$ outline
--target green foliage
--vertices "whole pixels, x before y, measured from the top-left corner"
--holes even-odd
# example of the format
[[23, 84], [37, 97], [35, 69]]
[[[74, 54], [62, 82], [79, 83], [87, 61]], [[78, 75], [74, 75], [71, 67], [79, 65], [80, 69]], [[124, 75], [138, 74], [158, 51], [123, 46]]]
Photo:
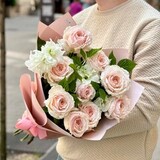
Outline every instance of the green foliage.
[[104, 89], [99, 83], [95, 82], [92, 81], [91, 83], [96, 92], [96, 94], [94, 98], [95, 99], [99, 97], [103, 99], [103, 101], [105, 101], [108, 95]]
[[95, 49], [91, 49], [90, 51], [86, 52], [87, 57], [89, 58], [93, 56], [99, 51], [103, 48], [97, 48]]
[[100, 84], [96, 82], [92, 81], [91, 84], [96, 91], [100, 88]]
[[84, 60], [88, 59], [87, 58], [86, 52], [82, 49], [80, 49], [80, 53]]
[[84, 60], [82, 58], [77, 56], [76, 54], [70, 53], [68, 56], [73, 60], [74, 64], [80, 67], [84, 64]]
[[[123, 68], [129, 72], [130, 73], [131, 73], [133, 69], [136, 65], [137, 64], [133, 61], [128, 59], [123, 59], [119, 61], [117, 65], [122, 68]], [[117, 61], [115, 56], [114, 55], [113, 50], [109, 55], [109, 59], [111, 60], [110, 65], [116, 65]]]
[[77, 79], [82, 80], [82, 78], [77, 71], [78, 69], [76, 65], [75, 64], [71, 64], [69, 65], [74, 71], [74, 73]]
[[74, 72], [69, 76], [68, 81], [69, 84], [76, 79], [76, 76]]
[[41, 50], [41, 48], [44, 44], [45, 45], [46, 42], [38, 37], [37, 40], [37, 50]]
[[82, 57], [86, 62], [87, 58], [89, 58], [93, 56], [99, 51], [103, 48], [95, 48], [97, 49], [92, 49], [86, 52], [82, 49], [80, 49], [80, 53]]
[[71, 94], [75, 102], [75, 107], [77, 107], [79, 105], [80, 101], [77, 96], [76, 94]]
[[129, 72], [130, 73], [131, 73], [133, 69], [136, 65], [136, 63], [135, 62], [128, 59], [123, 59], [118, 62], [118, 66], [119, 66], [123, 68]]
[[77, 79], [76, 76], [75, 72], [73, 72], [68, 79], [69, 91], [73, 93], [75, 92], [76, 84]]
[[113, 50], [109, 55], [109, 59], [111, 60], [110, 63], [110, 65], [114, 65], [118, 62], [116, 62], [116, 58], [113, 53]]
[[99, 91], [99, 97], [103, 99], [104, 102], [107, 96], [107, 94], [104, 89], [100, 88], [99, 87], [98, 93]]
[[59, 82], [59, 86], [60, 84], [65, 90], [65, 91], [73, 93], [75, 92], [76, 84], [77, 79], [82, 78], [78, 76], [81, 76], [76, 72], [75, 71], [67, 78], [65, 78]]
[[69, 90], [72, 94], [73, 93], [75, 92], [76, 84], [76, 79], [70, 83], [69, 84]]
[[77, 71], [77, 68], [75, 64], [70, 64], [69, 66], [75, 71]]
[[68, 93], [69, 89], [69, 84], [67, 79], [66, 78], [66, 77], [60, 81], [59, 84], [60, 85], [66, 90], [64, 91], [67, 91]]

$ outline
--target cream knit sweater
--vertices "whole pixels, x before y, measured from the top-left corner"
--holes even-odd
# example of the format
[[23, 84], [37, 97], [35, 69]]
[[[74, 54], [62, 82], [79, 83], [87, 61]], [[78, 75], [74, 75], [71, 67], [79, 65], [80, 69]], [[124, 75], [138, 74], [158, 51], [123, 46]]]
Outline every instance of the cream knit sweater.
[[157, 131], [156, 127], [157, 121], [160, 115], [160, 14], [143, 0], [128, 0], [117, 7], [107, 11], [97, 11], [97, 4], [83, 11], [74, 17], [77, 23], [89, 30], [93, 35], [93, 47], [114, 48], [125, 48], [129, 50], [130, 56], [137, 64], [137, 65], [132, 74], [132, 78], [146, 88], [142, 95], [132, 113], [123, 121], [108, 131], [106, 133], [102, 140], [98, 141], [89, 141], [66, 137], [59, 138], [57, 146], [57, 150], [64, 160], [151, 160], [152, 154], [156, 144], [157, 138]]

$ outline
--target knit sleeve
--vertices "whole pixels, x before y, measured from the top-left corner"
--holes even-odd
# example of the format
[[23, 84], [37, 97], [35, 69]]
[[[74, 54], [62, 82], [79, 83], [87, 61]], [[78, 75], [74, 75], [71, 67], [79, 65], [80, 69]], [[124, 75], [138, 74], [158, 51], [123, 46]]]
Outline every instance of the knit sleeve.
[[106, 132], [104, 138], [114, 137], [132, 134], [146, 131], [156, 126], [158, 119], [160, 115], [160, 19], [155, 19], [157, 20], [154, 20], [148, 24], [142, 29], [137, 37], [134, 48], [135, 48], [134, 60], [137, 64], [137, 65], [133, 71], [132, 75], [132, 79], [140, 84], [145, 87], [145, 89], [138, 102], [132, 112], [123, 120], [118, 124]]

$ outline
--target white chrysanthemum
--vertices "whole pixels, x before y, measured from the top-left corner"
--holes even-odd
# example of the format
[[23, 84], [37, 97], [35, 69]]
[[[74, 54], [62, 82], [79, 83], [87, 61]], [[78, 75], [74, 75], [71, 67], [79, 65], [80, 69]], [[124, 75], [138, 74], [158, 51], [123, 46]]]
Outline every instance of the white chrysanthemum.
[[46, 59], [50, 60], [50, 58], [54, 59], [52, 58], [56, 59], [62, 56], [63, 56], [64, 52], [63, 50], [62, 52], [62, 48], [61, 45], [57, 44], [59, 43], [54, 43], [52, 40], [48, 41], [47, 41], [45, 45], [41, 47], [41, 50], [44, 54]]
[[30, 70], [36, 73], [39, 73], [41, 75], [45, 72], [50, 69], [50, 65], [47, 65], [45, 60], [44, 55], [41, 51], [35, 50], [30, 52], [29, 60], [26, 61], [25, 64], [28, 68]]
[[91, 82], [92, 81], [99, 83], [99, 78], [100, 78], [99, 74], [89, 65], [87, 64], [83, 66], [78, 70], [78, 72], [82, 78], [83, 79], [84, 79]]
[[52, 40], [48, 41], [47, 41], [45, 45], [41, 47], [41, 51], [37, 50], [35, 50], [31, 51], [29, 58], [30, 59], [26, 61], [25, 64], [28, 68], [30, 70], [41, 75], [49, 71], [50, 71], [51, 67], [52, 67], [57, 64], [58, 60], [61, 59], [64, 53], [64, 52], [59, 44], [55, 44]]

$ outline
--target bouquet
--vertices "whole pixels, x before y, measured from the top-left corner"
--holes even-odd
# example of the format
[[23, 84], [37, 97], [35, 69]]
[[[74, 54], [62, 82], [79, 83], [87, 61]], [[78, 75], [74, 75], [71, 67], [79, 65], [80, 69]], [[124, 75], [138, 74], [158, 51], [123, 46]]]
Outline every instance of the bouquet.
[[29, 58], [24, 64], [34, 73], [35, 80], [31, 82], [31, 77], [26, 74], [22, 75], [20, 81], [20, 87], [25, 104], [26, 110], [21, 119], [19, 119], [16, 125], [17, 130], [14, 134], [18, 134], [24, 131], [26, 135], [23, 140], [30, 137], [29, 143], [35, 136], [40, 139], [61, 137], [65, 135], [77, 138], [82, 138], [92, 140], [100, 140], [104, 135], [107, 129], [109, 129], [118, 123], [127, 116], [128, 116], [134, 107], [143, 91], [143, 87], [131, 80], [131, 73], [136, 64], [132, 61], [128, 59], [128, 54], [127, 50], [121, 49], [92, 48], [92, 41], [94, 38], [89, 31], [76, 24], [69, 14], [65, 15], [48, 26], [46, 26], [40, 22], [38, 42], [38, 49], [31, 51]]

